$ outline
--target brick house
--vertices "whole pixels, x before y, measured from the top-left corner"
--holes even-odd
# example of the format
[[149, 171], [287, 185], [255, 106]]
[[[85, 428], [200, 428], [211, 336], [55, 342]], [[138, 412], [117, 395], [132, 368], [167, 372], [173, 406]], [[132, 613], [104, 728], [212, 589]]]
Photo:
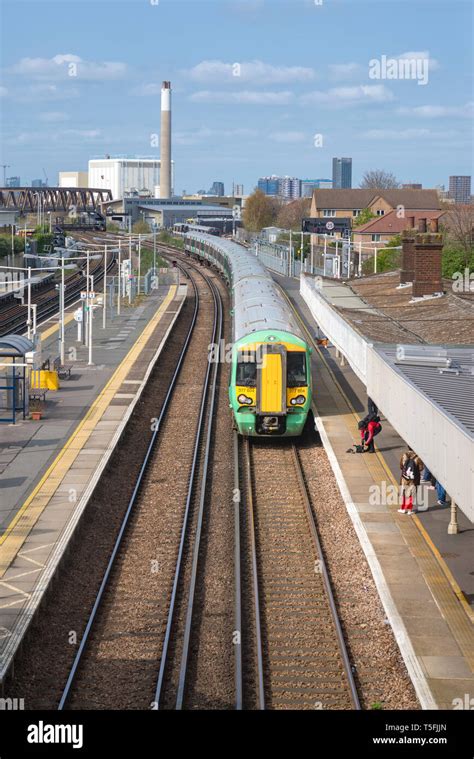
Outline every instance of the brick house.
[[440, 220], [447, 212], [439, 210], [418, 210], [405, 208], [403, 215], [401, 215], [394, 210], [390, 211], [382, 216], [372, 219], [365, 224], [353, 229], [353, 241], [356, 243], [377, 242], [386, 243], [407, 228], [407, 219], [411, 217], [415, 219], [416, 228], [420, 219], [424, 217], [428, 221], [432, 219], [436, 219]]
[[[313, 192], [310, 216], [314, 218], [334, 217], [339, 218], [348, 217], [354, 220], [366, 207], [378, 217], [382, 217], [402, 208], [417, 212], [423, 212], [425, 219], [428, 212], [440, 211], [440, 201], [436, 190], [400, 189], [381, 190], [367, 189], [315, 189]], [[409, 212], [405, 210], [405, 217]]]

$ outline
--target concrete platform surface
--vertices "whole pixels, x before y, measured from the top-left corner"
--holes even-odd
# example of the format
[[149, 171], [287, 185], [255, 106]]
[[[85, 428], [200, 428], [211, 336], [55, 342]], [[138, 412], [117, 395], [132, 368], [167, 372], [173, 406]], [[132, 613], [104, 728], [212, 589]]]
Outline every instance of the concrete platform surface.
[[[0, 487], [2, 494], [0, 552], [0, 683], [4, 680], [22, 638], [55, 571], [70, 538], [137, 402], [186, 297], [186, 286], [173, 286], [156, 289], [136, 307], [127, 308], [103, 330], [101, 321], [94, 326], [94, 366], [88, 366], [85, 348], [79, 344], [70, 380], [63, 380], [58, 391], [48, 393], [44, 418], [40, 422], [25, 420], [16, 425], [0, 425]], [[57, 355], [55, 325], [44, 327], [43, 355], [50, 350], [53, 358]], [[76, 324], [68, 326], [67, 343], [74, 347]]]

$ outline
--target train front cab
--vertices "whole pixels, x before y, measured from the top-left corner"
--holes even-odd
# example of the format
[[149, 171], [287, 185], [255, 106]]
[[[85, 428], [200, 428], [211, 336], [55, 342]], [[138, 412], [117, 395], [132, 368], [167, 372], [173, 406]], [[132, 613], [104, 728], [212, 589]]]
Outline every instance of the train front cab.
[[302, 433], [311, 403], [311, 383], [310, 350], [304, 342], [293, 335], [273, 335], [259, 336], [258, 334], [251, 337], [252, 342], [241, 342], [235, 345], [230, 388], [230, 404], [233, 408], [235, 423], [239, 433], [245, 436], [265, 436], [286, 437], [297, 436]]

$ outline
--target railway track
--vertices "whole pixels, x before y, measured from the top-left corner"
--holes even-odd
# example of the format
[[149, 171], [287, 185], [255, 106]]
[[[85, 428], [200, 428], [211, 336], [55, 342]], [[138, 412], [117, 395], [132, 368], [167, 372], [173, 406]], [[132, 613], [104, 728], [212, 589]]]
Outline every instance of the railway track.
[[[207, 345], [219, 340], [222, 327], [222, 305], [219, 292], [210, 277], [193, 275], [195, 306], [192, 322], [145, 457], [81, 641], [60, 700], [59, 708], [156, 708], [161, 706], [165, 685], [170, 698], [171, 659], [180, 647], [179, 690], [183, 698], [192, 627], [200, 535], [202, 526], [218, 366], [207, 361]], [[182, 395], [191, 389], [200, 390], [200, 403], [196, 405], [196, 420], [189, 414], [189, 432], [183, 432], [177, 453], [175, 437], [166, 426], [175, 431], [177, 416], [183, 413]], [[149, 550], [159, 553], [159, 570], [150, 577], [136, 571], [143, 550], [144, 529]], [[174, 449], [177, 468], [167, 480], [160, 457], [164, 457], [166, 444]], [[213, 323], [201, 313], [200, 305], [206, 298], [213, 301]], [[181, 614], [176, 611], [184, 603], [183, 586], [187, 588], [185, 599], [187, 607], [185, 626], [178, 631]], [[187, 457], [189, 461], [188, 484], [181, 498]], [[169, 504], [160, 503], [160, 493], [166, 489]], [[114, 669], [104, 651], [113, 648]], [[126, 672], [121, 670], [119, 661], [132, 660]], [[194, 333], [199, 341], [199, 350], [191, 339]], [[200, 383], [202, 367], [205, 371], [204, 381]], [[194, 374], [194, 384], [190, 383], [189, 374]]]
[[[6, 304], [0, 311], [0, 336], [25, 332], [27, 326], [27, 307], [17, 304]], [[38, 323], [58, 312], [59, 304], [59, 295], [54, 285], [32, 293], [32, 303], [37, 304], [37, 319]], [[81, 271], [65, 277], [65, 303], [66, 307], [78, 300], [80, 292], [84, 289], [85, 281]], [[103, 260], [91, 262], [90, 274], [94, 276], [94, 282], [100, 282], [103, 277]], [[115, 265], [115, 261], [109, 260], [107, 267], [107, 272], [111, 271]]]
[[[182, 709], [185, 703], [188, 671], [191, 652], [191, 640], [196, 609], [196, 591], [205, 506], [207, 495], [211, 444], [216, 398], [216, 389], [219, 366], [218, 362], [208, 363], [200, 404], [199, 418], [196, 432], [192, 464], [188, 485], [184, 516], [169, 608], [164, 642], [153, 707]], [[214, 300], [214, 325], [212, 342], [219, 345], [223, 332], [223, 314], [222, 299], [216, 285], [209, 279]]]
[[241, 446], [241, 471], [246, 508], [246, 542], [249, 554], [244, 594], [252, 600], [251, 618], [255, 629], [249, 636], [251, 645], [244, 649], [248, 678], [254, 677], [254, 706], [259, 709], [359, 709], [360, 705], [319, 540], [310, 500], [299, 460], [297, 447], [285, 441], [273, 443], [269, 441], [255, 442], [246, 439]]

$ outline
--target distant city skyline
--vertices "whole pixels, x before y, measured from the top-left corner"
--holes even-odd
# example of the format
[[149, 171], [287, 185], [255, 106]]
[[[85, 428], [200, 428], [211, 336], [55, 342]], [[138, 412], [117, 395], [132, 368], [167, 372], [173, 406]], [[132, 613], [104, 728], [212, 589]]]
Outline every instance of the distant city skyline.
[[[101, 0], [85, 7], [93, 8], [93, 24], [81, 1], [64, 0], [68, 13], [58, 13], [58, 3], [4, 0], [2, 7], [2, 63], [1, 82], [3, 147], [0, 164], [8, 164], [10, 176], [20, 176], [25, 184], [46, 174], [54, 185], [59, 171], [85, 171], [90, 157], [117, 153], [159, 157], [161, 80], [173, 82], [173, 158], [175, 162], [175, 188], [210, 187], [217, 177], [229, 188], [237, 175], [247, 192], [253, 191], [259, 176], [330, 177], [333, 156], [353, 157], [352, 187], [359, 186], [364, 171], [377, 168], [393, 172], [401, 183], [420, 182], [425, 188], [447, 183], [450, 175], [471, 175], [472, 61], [472, 5], [461, 0], [445, 3], [414, 0], [408, 6], [395, 0], [377, 4], [374, 14], [374, 2], [325, 2], [319, 6], [307, 0], [199, 2], [160, 0], [159, 4]], [[401, 60], [411, 59], [423, 64], [423, 79], [386, 79], [385, 57]], [[342, 28], [351, 30], [343, 45], [334, 45], [334, 34]], [[180, 32], [162, 35], [157, 47], [156, 34], [163, 28]], [[212, 53], [208, 43], [208, 29], [212, 28]]]

